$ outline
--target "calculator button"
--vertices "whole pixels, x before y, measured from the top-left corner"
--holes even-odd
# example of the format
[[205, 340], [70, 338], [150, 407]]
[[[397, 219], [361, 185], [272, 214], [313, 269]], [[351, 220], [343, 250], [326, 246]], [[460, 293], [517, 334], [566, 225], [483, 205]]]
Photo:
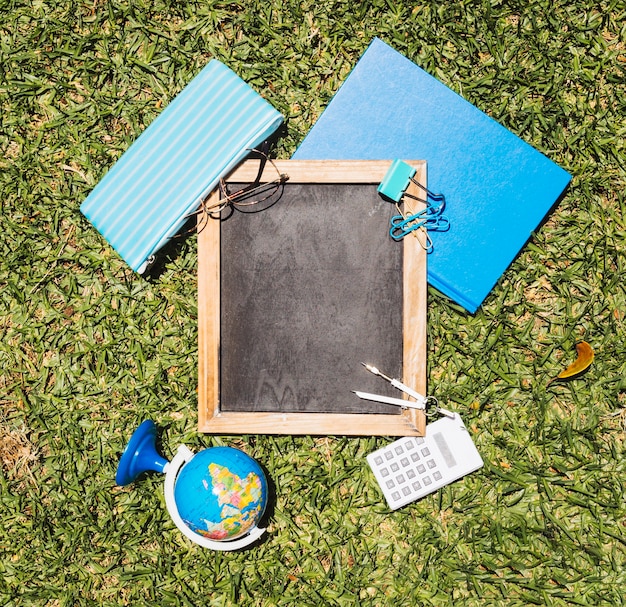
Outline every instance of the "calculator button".
[[423, 474], [426, 470], [425, 466], [421, 464], [417, 467], [418, 472], [421, 474]]
[[374, 458], [374, 460], [377, 465], [381, 465], [383, 462], [383, 461], [382, 457], [378, 456]]
[[424, 485], [428, 486], [433, 483], [432, 482], [431, 478], [428, 476], [427, 476], [423, 478]]
[[430, 469], [432, 469], [436, 467], [436, 464], [434, 460], [432, 459], [428, 461], [427, 464]]
[[425, 442], [424, 439], [425, 438], [419, 437], [417, 438], [416, 439], [416, 444], [419, 445], [423, 444]]
[[394, 462], [394, 463], [391, 464], [391, 468], [392, 472], [396, 472], [400, 469], [399, 468], [398, 464]]
[[411, 459], [415, 462], [419, 460], [420, 458], [418, 453], [416, 452], [411, 454]]
[[404, 451], [401, 445], [399, 445], [395, 448], [395, 452], [399, 455], [401, 455]]
[[427, 456], [430, 455], [430, 449], [429, 451], [428, 447], [424, 447], [421, 451], [421, 452], [423, 456]]
[[437, 481], [441, 480], [442, 476], [442, 475], [439, 471], [435, 471], [433, 475], [433, 478]]
[[409, 464], [409, 460], [406, 458], [402, 458], [400, 463], [403, 467], [407, 467]]
[[386, 484], [389, 489], [392, 489], [395, 485], [396, 484], [392, 481], [394, 480], [388, 480]]
[[416, 491], [418, 491], [420, 488], [421, 490], [421, 485], [419, 481], [415, 481], [412, 485], [413, 489]]
[[415, 478], [416, 475], [415, 474], [414, 470], [410, 469], [406, 472], [408, 478], [411, 479]]
[[405, 479], [403, 475], [401, 474], [396, 477], [396, 482], [399, 484], [403, 484], [405, 481]]
[[390, 451], [388, 451], [385, 453], [385, 457], [388, 461], [389, 460], [393, 459], [393, 453]]
[[400, 494], [396, 491], [397, 492], [393, 492], [392, 495], [393, 500], [397, 501], [398, 500], [400, 499]]
[[402, 491], [405, 497], [409, 496], [410, 495], [410, 491], [409, 487], [405, 487], [407, 486], [403, 487]]
[[386, 468], [382, 468], [380, 471], [381, 475], [384, 477], [388, 476], [389, 474], [389, 470]]
[[407, 441], [406, 448], [407, 450], [411, 450], [415, 447], [414, 446], [413, 442], [409, 441], [408, 443]]

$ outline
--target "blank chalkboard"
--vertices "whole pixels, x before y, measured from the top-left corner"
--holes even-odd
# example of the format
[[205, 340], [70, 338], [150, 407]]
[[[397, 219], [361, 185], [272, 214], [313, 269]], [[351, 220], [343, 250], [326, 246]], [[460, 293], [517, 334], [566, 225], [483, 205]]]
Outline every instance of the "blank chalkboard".
[[[397, 243], [388, 236], [389, 219], [397, 210], [380, 197], [376, 190], [391, 162], [383, 161], [276, 161], [276, 168], [290, 177], [287, 183], [260, 212], [235, 212], [222, 221], [204, 219], [199, 235], [199, 430], [214, 433], [280, 433], [305, 434], [392, 435], [423, 435], [425, 419], [422, 412], [358, 399], [352, 389], [399, 397], [403, 396], [388, 384], [367, 372], [360, 362], [371, 362], [389, 375], [400, 378], [425, 394], [426, 254], [415, 237]], [[232, 190], [256, 178], [258, 165], [250, 160], [227, 179]], [[413, 162], [420, 182], [425, 183], [425, 162]], [[273, 167], [267, 167], [263, 179], [274, 179]]]

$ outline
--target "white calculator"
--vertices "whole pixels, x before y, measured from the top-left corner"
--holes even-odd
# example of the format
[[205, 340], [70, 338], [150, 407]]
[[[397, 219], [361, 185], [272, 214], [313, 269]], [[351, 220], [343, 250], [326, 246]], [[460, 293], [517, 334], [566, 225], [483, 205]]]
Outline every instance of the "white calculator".
[[404, 437], [368, 455], [367, 460], [381, 488], [390, 508], [394, 510], [423, 497], [482, 467], [483, 461], [459, 415], [454, 414], [426, 425], [426, 437]]

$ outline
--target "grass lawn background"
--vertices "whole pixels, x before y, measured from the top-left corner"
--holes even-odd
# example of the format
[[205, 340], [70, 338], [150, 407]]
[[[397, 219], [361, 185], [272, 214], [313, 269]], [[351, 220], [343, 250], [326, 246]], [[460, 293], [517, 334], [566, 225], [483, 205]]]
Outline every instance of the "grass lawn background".
[[[0, 0], [0, 606], [228, 605], [620, 605], [626, 588], [625, 419], [626, 360], [625, 224], [626, 154], [626, 3], [622, 1], [561, 1], [352, 2], [323, 0], [223, 2]], [[79, 213], [79, 205], [110, 166], [174, 96], [213, 57], [222, 60], [289, 118], [276, 155], [289, 158], [375, 35], [385, 41], [547, 155], [574, 176], [570, 190], [476, 314], [469, 315], [435, 291], [429, 291], [429, 391], [463, 416], [485, 460], [484, 469], [398, 512], [389, 513], [364, 457], [388, 438], [212, 437], [197, 434], [196, 238], [189, 237], [163, 257], [157, 273], [146, 281], [132, 273]], [[160, 449], [169, 459], [182, 442], [194, 450], [219, 443], [242, 447], [265, 466], [276, 489], [266, 541], [252, 550], [229, 554], [209, 552], [186, 541], [169, 520], [162, 495], [163, 477], [155, 474], [125, 489], [113, 485], [118, 458], [134, 428], [148, 416], [158, 424]], [[575, 342], [585, 339], [597, 354], [589, 373], [567, 384], [545, 384], [576, 357]]]

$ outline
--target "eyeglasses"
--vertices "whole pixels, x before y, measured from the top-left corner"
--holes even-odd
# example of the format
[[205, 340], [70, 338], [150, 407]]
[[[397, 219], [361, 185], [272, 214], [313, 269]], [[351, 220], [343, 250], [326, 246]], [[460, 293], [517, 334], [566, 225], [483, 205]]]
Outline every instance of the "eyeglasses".
[[[193, 214], [202, 216], [198, 223], [197, 230], [201, 231], [210, 219], [224, 220], [231, 216], [234, 211], [238, 211], [246, 213], [253, 213], [262, 211], [272, 206], [280, 199], [284, 185], [289, 179], [288, 175], [281, 173], [276, 165], [268, 155], [258, 150], [250, 150], [252, 159], [256, 158], [260, 160], [259, 167], [255, 180], [249, 184], [239, 188], [235, 191], [231, 191], [231, 186], [222, 178], [219, 184], [219, 200], [209, 202], [210, 198], [203, 201], [199, 209]], [[277, 178], [268, 182], [261, 182], [267, 163], [271, 165], [276, 172]]]

